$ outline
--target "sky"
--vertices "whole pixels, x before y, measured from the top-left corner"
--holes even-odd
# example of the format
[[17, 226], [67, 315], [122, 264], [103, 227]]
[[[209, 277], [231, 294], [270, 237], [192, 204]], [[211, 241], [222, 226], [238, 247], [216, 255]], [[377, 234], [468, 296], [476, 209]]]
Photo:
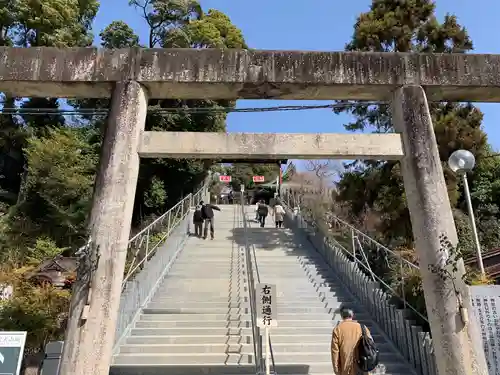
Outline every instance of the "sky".
[[[371, 0], [351, 0], [347, 1], [333, 0], [254, 0], [250, 1], [224, 0], [200, 0], [203, 10], [215, 8], [227, 14], [235, 25], [241, 29], [249, 48], [273, 50], [343, 51], [345, 45], [351, 38], [356, 17], [370, 8]], [[329, 109], [300, 111], [256, 113], [231, 113], [228, 117], [227, 128], [228, 132], [333, 133], [345, 132], [343, 125], [349, 121], [348, 115], [336, 115]], [[481, 0], [477, 3], [470, 0], [437, 0], [437, 15], [440, 19], [447, 13], [456, 14], [459, 22], [466, 27], [474, 44], [474, 53], [500, 54], [500, 43], [493, 41], [500, 33], [500, 23], [497, 18], [500, 13], [500, 0]], [[101, 0], [101, 6], [94, 25], [94, 32], [97, 36], [101, 30], [114, 20], [122, 20], [129, 24], [140, 37], [142, 42], [146, 40], [148, 29], [146, 24], [135, 9], [128, 6], [128, 0]], [[484, 115], [483, 126], [490, 142], [496, 150], [500, 150], [500, 129], [497, 124], [500, 120], [500, 103], [478, 104]], [[306, 105], [327, 104], [321, 101], [239, 100], [237, 107], [265, 107], [283, 105]]]

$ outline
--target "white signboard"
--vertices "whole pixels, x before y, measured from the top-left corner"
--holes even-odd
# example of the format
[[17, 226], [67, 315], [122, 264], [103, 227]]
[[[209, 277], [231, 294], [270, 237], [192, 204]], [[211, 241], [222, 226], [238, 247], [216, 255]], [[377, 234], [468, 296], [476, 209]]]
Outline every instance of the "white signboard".
[[277, 298], [276, 287], [274, 284], [260, 283], [256, 285], [257, 305], [257, 325], [262, 328], [269, 327], [275, 327], [278, 325], [277, 316]]
[[0, 331], [0, 375], [19, 375], [24, 352], [24, 349], [27, 332], [16, 332]]
[[471, 292], [471, 297], [474, 315], [478, 322], [480, 329], [489, 375], [500, 375], [500, 290], [500, 286], [496, 285], [485, 285], [483, 286], [473, 286], [470, 288]]
[[0, 285], [0, 301], [2, 301], [7, 300], [11, 298], [13, 293], [13, 287], [10, 285]]

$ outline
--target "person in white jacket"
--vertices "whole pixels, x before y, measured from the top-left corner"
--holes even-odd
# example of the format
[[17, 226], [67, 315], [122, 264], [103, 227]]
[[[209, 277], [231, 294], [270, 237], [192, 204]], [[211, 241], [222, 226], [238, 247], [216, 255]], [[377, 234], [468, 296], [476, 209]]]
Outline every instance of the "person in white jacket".
[[279, 201], [276, 201], [273, 211], [275, 222], [276, 228], [282, 228], [284, 219], [285, 211], [283, 207]]

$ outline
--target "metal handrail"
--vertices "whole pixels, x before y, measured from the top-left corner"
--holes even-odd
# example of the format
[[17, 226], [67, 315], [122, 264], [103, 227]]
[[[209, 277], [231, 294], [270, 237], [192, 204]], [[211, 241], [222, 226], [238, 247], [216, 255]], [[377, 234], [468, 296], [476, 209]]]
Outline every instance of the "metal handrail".
[[254, 351], [256, 372], [258, 374], [262, 372], [262, 344], [261, 340], [260, 329], [257, 325], [257, 313], [255, 285], [254, 275], [251, 254], [249, 244], [248, 242], [247, 227], [243, 194], [242, 193], [240, 201], [243, 226], [243, 234], [245, 249], [245, 259], [248, 281], [248, 288], [250, 303], [250, 311], [252, 326], [252, 331]]
[[[336, 223], [341, 225], [350, 230], [356, 236], [361, 239], [374, 245], [378, 249], [390, 254], [399, 260], [407, 265], [412, 268], [419, 269], [419, 266], [411, 262], [404, 258], [399, 254], [388, 248], [359, 230], [350, 224], [334, 215], [333, 216], [330, 212], [328, 218], [332, 220]], [[290, 206], [290, 195], [287, 191], [285, 195], [287, 199], [286, 203], [289, 208]], [[297, 204], [300, 202], [293, 202]]]
[[[359, 244], [359, 238], [369, 243], [376, 245], [376, 248], [390, 254], [395, 257], [400, 264], [401, 274], [400, 276], [403, 288], [403, 293], [402, 297], [392, 286], [388, 285], [386, 281], [382, 280], [376, 273], [374, 273], [369, 264], [365, 264], [343, 245], [330, 235], [328, 233], [324, 233], [329, 241], [333, 242], [335, 246], [350, 256], [353, 261], [373, 279], [378, 282], [391, 293], [392, 296], [400, 300], [406, 308], [408, 308], [426, 323], [428, 323], [428, 319], [406, 300], [404, 293], [404, 285], [403, 264], [419, 271], [420, 267], [412, 263], [405, 259], [400, 255], [384, 246], [358, 230], [351, 225], [331, 214], [330, 218], [345, 226], [351, 233], [355, 234]], [[293, 212], [293, 208], [289, 206], [289, 202], [286, 198], [282, 203], [289, 212]], [[302, 213], [300, 214], [305, 225], [311, 226], [311, 223], [307, 222]], [[313, 229], [316, 226], [312, 225]]]
[[[254, 244], [249, 244], [248, 239], [248, 229], [247, 216], [245, 210], [244, 200], [242, 196], [241, 203], [241, 209], [243, 221], [244, 234], [245, 248], [248, 260], [247, 263], [249, 266], [247, 270], [249, 274], [249, 291], [251, 290], [254, 292], [250, 294], [250, 303], [251, 307], [254, 306], [255, 320], [252, 315], [252, 325], [257, 328], [259, 343], [259, 358], [262, 359], [262, 352], [263, 343], [261, 339], [260, 330], [257, 326], [256, 318], [257, 316], [256, 306], [255, 281], [253, 275], [253, 269], [252, 262], [255, 266], [255, 273], [257, 277], [257, 283], [261, 282], [256, 256], [256, 252]], [[277, 374], [274, 355], [271, 339], [269, 335], [269, 346], [272, 366], [274, 374]], [[262, 360], [258, 362], [262, 367]], [[259, 368], [262, 373], [264, 368]], [[250, 278], [251, 276], [252, 282], [250, 282]], [[253, 294], [253, 301], [252, 299], [252, 295]]]
[[[255, 269], [257, 277], [257, 282], [261, 284], [261, 281], [256, 257], [256, 253], [254, 244], [251, 245], [255, 265]], [[274, 372], [274, 374], [277, 374], [275, 363], [274, 355], [271, 338], [270, 334], [268, 338], [269, 340], [269, 345], [271, 360]], [[244, 221], [247, 221], [246, 214], [244, 216]]]
[[[120, 310], [115, 335], [114, 351], [119, 350], [120, 344], [133, 326], [144, 306], [150, 301], [161, 281], [169, 271], [183, 248], [189, 234], [189, 225], [190, 221], [188, 215], [192, 206], [198, 203], [207, 191], [208, 185], [204, 184], [198, 192], [187, 196], [181, 200], [182, 204], [178, 204], [145, 228], [132, 238], [129, 243], [128, 255], [138, 259], [139, 253], [146, 251], [146, 255], [136, 266], [128, 267], [127, 276], [123, 282], [122, 293], [120, 300]], [[150, 242], [150, 237], [154, 240]]]
[[[144, 267], [145, 263], [151, 259], [157, 249], [170, 235], [177, 226], [189, 213], [191, 207], [196, 206], [203, 198], [203, 193], [207, 190], [205, 185], [194, 194], [190, 193], [167, 211], [135, 235], [129, 241], [129, 248], [135, 248], [131, 262], [127, 269], [126, 274], [122, 282], [122, 290], [126, 284], [133, 276], [136, 272]], [[155, 233], [161, 233], [161, 237], [153, 244], [150, 243], [151, 236]], [[141, 252], [145, 253], [141, 260], [136, 264]]]

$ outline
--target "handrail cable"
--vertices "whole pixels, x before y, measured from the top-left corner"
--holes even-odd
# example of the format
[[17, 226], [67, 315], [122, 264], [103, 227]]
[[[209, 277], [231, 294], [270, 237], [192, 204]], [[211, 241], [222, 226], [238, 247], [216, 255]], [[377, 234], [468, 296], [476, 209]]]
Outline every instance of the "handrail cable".
[[[241, 196], [241, 208], [242, 212], [244, 233], [245, 247], [248, 260], [249, 258], [250, 270], [247, 272], [252, 272], [251, 279], [252, 277], [252, 283], [250, 283], [250, 273], [249, 276], [249, 290], [253, 290], [253, 301], [251, 301], [251, 306], [254, 305], [255, 321], [252, 316], [252, 322], [258, 330], [259, 346], [259, 350], [260, 358], [262, 358], [262, 348], [263, 344], [261, 339], [260, 330], [257, 326], [256, 317], [257, 319], [257, 311], [255, 289], [255, 281], [253, 275], [252, 258], [255, 265], [255, 271], [257, 278], [257, 283], [261, 283], [260, 275], [257, 262], [256, 255], [255, 247], [253, 243], [251, 244], [248, 243], [248, 230], [247, 217], [245, 211], [244, 198], [242, 193]], [[270, 335], [269, 337], [269, 345], [271, 360], [272, 365], [274, 374], [277, 374], [272, 344]]]

